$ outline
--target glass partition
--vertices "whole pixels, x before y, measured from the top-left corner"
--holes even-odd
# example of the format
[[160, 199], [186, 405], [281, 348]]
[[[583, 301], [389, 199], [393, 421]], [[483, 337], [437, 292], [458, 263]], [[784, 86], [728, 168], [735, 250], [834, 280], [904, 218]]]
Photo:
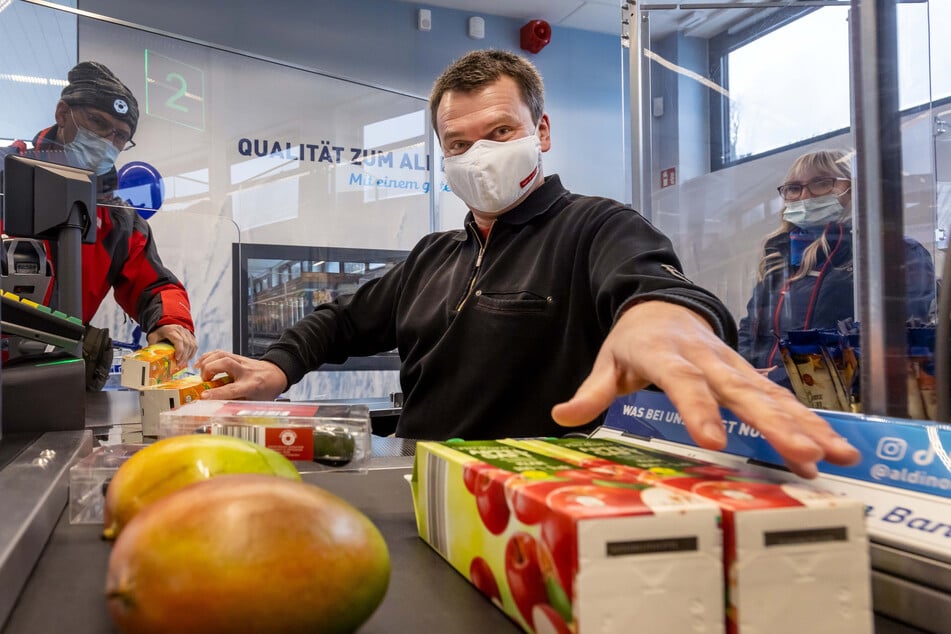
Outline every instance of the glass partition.
[[[0, 11], [0, 33], [29, 33], [29, 37], [8, 39], [0, 55], [0, 84], [4, 89], [0, 113], [0, 148], [19, 138], [30, 147], [37, 132], [54, 124], [54, 111], [68, 71], [79, 60], [95, 60], [108, 66], [136, 95], [140, 111], [134, 147], [122, 152], [117, 160], [120, 198], [148, 218], [161, 258], [189, 290], [200, 353], [216, 348], [231, 349], [235, 341], [250, 341], [254, 333], [248, 309], [233, 314], [232, 270], [249, 255], [241, 251], [263, 245], [305, 249], [354, 250], [403, 254], [434, 227], [430, 137], [425, 100], [301, 68], [107, 20], [78, 15], [70, 9], [15, 1]], [[399, 390], [396, 370], [371, 371], [357, 363], [349, 372], [334, 367], [295, 386], [294, 398], [383, 396]], [[112, 301], [106, 301], [91, 322], [109, 328], [117, 341], [130, 342], [135, 326]], [[49, 159], [69, 163], [64, 152]]]
[[[795, 389], [782, 357], [789, 344], [788, 332], [819, 329], [861, 334], [861, 283], [875, 270], [862, 270], [856, 218], [874, 201], [862, 199], [861, 178], [868, 173], [857, 154], [854, 83], [856, 70], [851, 58], [857, 20], [849, 1], [821, 2], [710, 3], [685, 5], [642, 3], [630, 21], [632, 103], [640, 105], [631, 123], [644, 148], [641, 167], [634, 175], [644, 213], [671, 238], [689, 277], [720, 296], [740, 324], [740, 352], [771, 377]], [[884, 295], [899, 293], [900, 313], [891, 323], [865, 323], [871, 329], [934, 326], [937, 275], [947, 242], [943, 141], [944, 125], [940, 113], [949, 108], [951, 89], [945, 73], [934, 71], [951, 67], [951, 50], [939, 36], [939, 25], [951, 17], [947, 3], [923, 2], [897, 3], [897, 86], [893, 87], [899, 119], [900, 167], [875, 179], [900, 194], [900, 209], [888, 209], [874, 230], [897, 232], [898, 252], [867, 253], [870, 269], [878, 262], [904, 272]], [[933, 400], [934, 367], [907, 357], [909, 372], [931, 380], [932, 393], [924, 396], [909, 379], [908, 415], [926, 419]], [[858, 374], [851, 374], [852, 388], [843, 409], [862, 407]], [[810, 403], [828, 409], [840, 409], [832, 399]], [[899, 362], [904, 377], [907, 351], [899, 350]], [[851, 339], [860, 354], [860, 338]]]

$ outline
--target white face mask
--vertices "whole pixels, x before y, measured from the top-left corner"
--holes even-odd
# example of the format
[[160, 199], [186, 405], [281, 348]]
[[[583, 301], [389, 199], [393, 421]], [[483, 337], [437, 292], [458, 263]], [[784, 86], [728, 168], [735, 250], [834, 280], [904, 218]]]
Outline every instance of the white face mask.
[[810, 228], [821, 227], [838, 219], [845, 209], [837, 198], [841, 195], [829, 194], [819, 197], [787, 202], [783, 215], [783, 219], [801, 228]]
[[452, 191], [464, 201], [470, 209], [490, 215], [497, 215], [509, 208], [530, 190], [540, 174], [541, 148], [537, 133], [511, 141], [503, 142], [479, 140], [474, 143], [462, 154], [444, 159], [445, 174]]
[[64, 147], [70, 165], [93, 171], [98, 175], [106, 174], [113, 166], [120, 152], [112, 142], [78, 125], [75, 138]]

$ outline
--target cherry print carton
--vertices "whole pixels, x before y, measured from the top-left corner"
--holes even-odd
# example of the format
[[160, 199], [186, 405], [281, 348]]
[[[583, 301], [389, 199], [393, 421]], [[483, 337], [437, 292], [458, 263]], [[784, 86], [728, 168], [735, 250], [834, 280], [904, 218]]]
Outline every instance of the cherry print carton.
[[800, 633], [804, 631], [826, 631], [840, 634], [873, 632], [868, 544], [864, 519], [864, 504], [806, 484], [772, 479], [768, 476], [681, 457], [643, 447], [604, 439], [570, 439], [522, 440], [505, 442], [624, 480], [652, 484], [677, 491], [694, 493], [718, 504], [722, 514], [724, 570], [727, 591], [726, 624], [728, 632]]
[[157, 343], [145, 347], [129, 354], [122, 358], [120, 382], [122, 387], [134, 389], [143, 389], [154, 385], [172, 380], [173, 376], [185, 369], [184, 365], [179, 365], [174, 356], [174, 347], [167, 343]]
[[691, 494], [639, 483], [607, 478], [583, 468], [498, 441], [418, 442], [411, 482], [419, 536], [526, 631], [538, 633], [614, 633], [645, 632], [724, 632], [722, 561], [718, 506]]

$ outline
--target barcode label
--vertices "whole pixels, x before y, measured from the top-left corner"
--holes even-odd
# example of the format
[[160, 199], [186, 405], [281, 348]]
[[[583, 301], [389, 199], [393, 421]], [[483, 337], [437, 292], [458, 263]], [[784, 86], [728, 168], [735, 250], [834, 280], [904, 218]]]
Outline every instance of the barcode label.
[[266, 447], [265, 430], [264, 426], [240, 425], [232, 425], [215, 423], [210, 425], [210, 433], [214, 435], [225, 435], [235, 437], [255, 443]]
[[822, 528], [768, 532], [764, 533], [764, 543], [766, 547], [828, 542], [839, 541], [848, 541], [847, 527], [828, 527]]
[[427, 453], [426, 484], [427, 520], [427, 530], [431, 547], [448, 560], [448, 528], [446, 524], [446, 496], [448, 468], [447, 461], [431, 453]]

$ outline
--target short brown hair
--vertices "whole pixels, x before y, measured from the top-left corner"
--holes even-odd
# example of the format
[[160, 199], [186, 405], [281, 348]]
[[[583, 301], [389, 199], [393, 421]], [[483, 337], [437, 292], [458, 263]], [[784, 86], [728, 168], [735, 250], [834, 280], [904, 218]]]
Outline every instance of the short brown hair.
[[532, 122], [537, 124], [544, 112], [544, 90], [542, 78], [533, 64], [522, 56], [507, 51], [487, 49], [469, 52], [449, 66], [435, 82], [429, 100], [432, 127], [439, 137], [436, 114], [441, 100], [445, 93], [451, 91], [471, 92], [497, 80], [504, 75], [511, 77], [519, 85], [522, 97], [531, 112]]

